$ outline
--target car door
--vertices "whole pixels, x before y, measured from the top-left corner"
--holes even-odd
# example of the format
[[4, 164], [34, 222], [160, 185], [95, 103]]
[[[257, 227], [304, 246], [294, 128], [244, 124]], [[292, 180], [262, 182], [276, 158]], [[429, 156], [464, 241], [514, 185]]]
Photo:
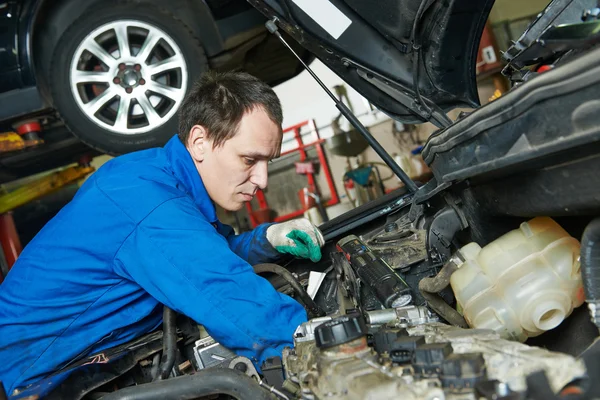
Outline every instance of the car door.
[[18, 60], [18, 42], [17, 37], [19, 4], [13, 0], [0, 0], [0, 93], [21, 87], [22, 84], [20, 74]]

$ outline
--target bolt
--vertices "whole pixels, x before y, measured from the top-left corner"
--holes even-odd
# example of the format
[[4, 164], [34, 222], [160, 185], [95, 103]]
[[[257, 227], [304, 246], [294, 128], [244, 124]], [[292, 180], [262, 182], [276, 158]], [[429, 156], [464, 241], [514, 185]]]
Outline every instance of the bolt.
[[140, 78], [138, 82], [140, 85], [144, 85], [146, 82], [144, 78]]
[[239, 362], [235, 364], [234, 369], [244, 373], [246, 372], [248, 367], [247, 366], [246, 364], [242, 362]]
[[139, 64], [135, 64], [134, 66], [134, 70], [136, 71], [140, 71], [141, 69], [141, 65]]
[[113, 80], [114, 85], [115, 84], [119, 84], [121, 83], [121, 79], [119, 77], [115, 77]]
[[495, 386], [496, 394], [503, 397], [507, 396], [512, 393], [511, 392], [508, 385], [506, 383], [502, 382], [497, 382]]
[[133, 90], [133, 89], [132, 87], [128, 87], [125, 89], [128, 94], [131, 94]]
[[385, 225], [384, 229], [386, 233], [394, 232], [394, 231], [398, 230], [398, 225], [394, 222], [393, 222]]
[[126, 65], [124, 63], [120, 63], [118, 66], [118, 69], [122, 71], [126, 69]]

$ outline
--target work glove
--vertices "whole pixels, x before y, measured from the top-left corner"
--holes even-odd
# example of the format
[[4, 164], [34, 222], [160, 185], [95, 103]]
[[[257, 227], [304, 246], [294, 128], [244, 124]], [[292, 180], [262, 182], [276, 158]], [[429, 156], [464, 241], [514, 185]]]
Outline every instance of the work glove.
[[268, 241], [278, 252], [283, 253], [291, 254], [298, 257], [307, 258], [314, 262], [318, 262], [321, 258], [321, 248], [324, 244], [324, 239], [321, 232], [306, 218], [303, 218], [281, 223], [274, 224], [267, 228], [266, 237]]

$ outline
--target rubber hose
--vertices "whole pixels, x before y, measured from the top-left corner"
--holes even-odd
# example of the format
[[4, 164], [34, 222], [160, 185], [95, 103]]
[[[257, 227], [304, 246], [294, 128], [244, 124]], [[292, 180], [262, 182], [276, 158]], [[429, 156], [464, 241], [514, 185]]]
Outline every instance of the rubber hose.
[[164, 306], [163, 317], [163, 350], [162, 357], [157, 378], [159, 380], [167, 379], [169, 376], [174, 365], [176, 356], [176, 345], [177, 341], [176, 324], [176, 313], [168, 307]]
[[432, 309], [449, 323], [452, 325], [467, 329], [469, 328], [469, 326], [462, 315], [445, 302], [439, 295], [431, 293], [425, 291], [421, 291], [422, 296], [424, 297], [428, 304]]
[[253, 268], [256, 274], [268, 272], [274, 273], [284, 279], [291, 286], [298, 296], [301, 303], [303, 304], [307, 311], [309, 318], [313, 318], [325, 316], [325, 312], [317, 305], [294, 276], [286, 269], [276, 264], [268, 263], [255, 265]]
[[463, 328], [469, 328], [469, 326], [462, 315], [445, 302], [437, 293], [446, 288], [450, 283], [451, 276], [458, 268], [457, 263], [452, 259], [444, 265], [444, 266], [436, 276], [423, 278], [419, 283], [419, 289], [422, 295], [425, 299], [430, 307], [450, 324]]
[[458, 268], [458, 265], [452, 261], [448, 261], [436, 276], [423, 278], [419, 283], [419, 290], [431, 293], [437, 293], [441, 291], [449, 285], [451, 276]]
[[596, 303], [600, 302], [600, 218], [596, 218], [589, 223], [584, 232], [581, 243], [581, 255], [580, 259], [581, 265], [581, 271], [586, 299], [587, 303]]
[[158, 371], [159, 371], [160, 360], [161, 358], [161, 353], [156, 353], [154, 357], [153, 358], [150, 375], [151, 376], [153, 381], [156, 380], [159, 375]]
[[265, 389], [261, 388], [255, 380], [240, 372], [232, 369], [218, 368], [199, 370], [195, 375], [188, 375], [165, 380], [135, 386], [122, 389], [102, 397], [101, 400], [189, 400], [205, 396], [221, 394], [232, 396], [237, 399], [273, 400], [271, 396]]

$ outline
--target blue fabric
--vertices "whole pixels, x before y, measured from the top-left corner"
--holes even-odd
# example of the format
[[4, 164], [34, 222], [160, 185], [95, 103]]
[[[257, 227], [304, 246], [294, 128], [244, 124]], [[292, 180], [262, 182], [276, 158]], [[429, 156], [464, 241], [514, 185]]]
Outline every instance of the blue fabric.
[[[291, 345], [294, 328], [306, 320], [305, 310], [295, 300], [274, 290], [267, 280], [255, 275], [250, 265], [273, 260], [279, 254], [266, 240], [266, 224], [236, 237], [232, 228], [219, 222], [213, 205], [186, 149], [175, 135], [165, 147], [138, 152], [113, 159], [92, 175], [75, 196], [42, 230], [25, 249], [0, 288], [0, 378], [9, 392], [40, 380], [76, 358], [127, 342], [160, 326], [162, 319], [162, 303], [202, 324], [215, 339], [230, 349], [259, 363], [269, 357], [279, 355], [284, 347]], [[62, 378], [52, 378], [52, 385], [58, 384]]]

